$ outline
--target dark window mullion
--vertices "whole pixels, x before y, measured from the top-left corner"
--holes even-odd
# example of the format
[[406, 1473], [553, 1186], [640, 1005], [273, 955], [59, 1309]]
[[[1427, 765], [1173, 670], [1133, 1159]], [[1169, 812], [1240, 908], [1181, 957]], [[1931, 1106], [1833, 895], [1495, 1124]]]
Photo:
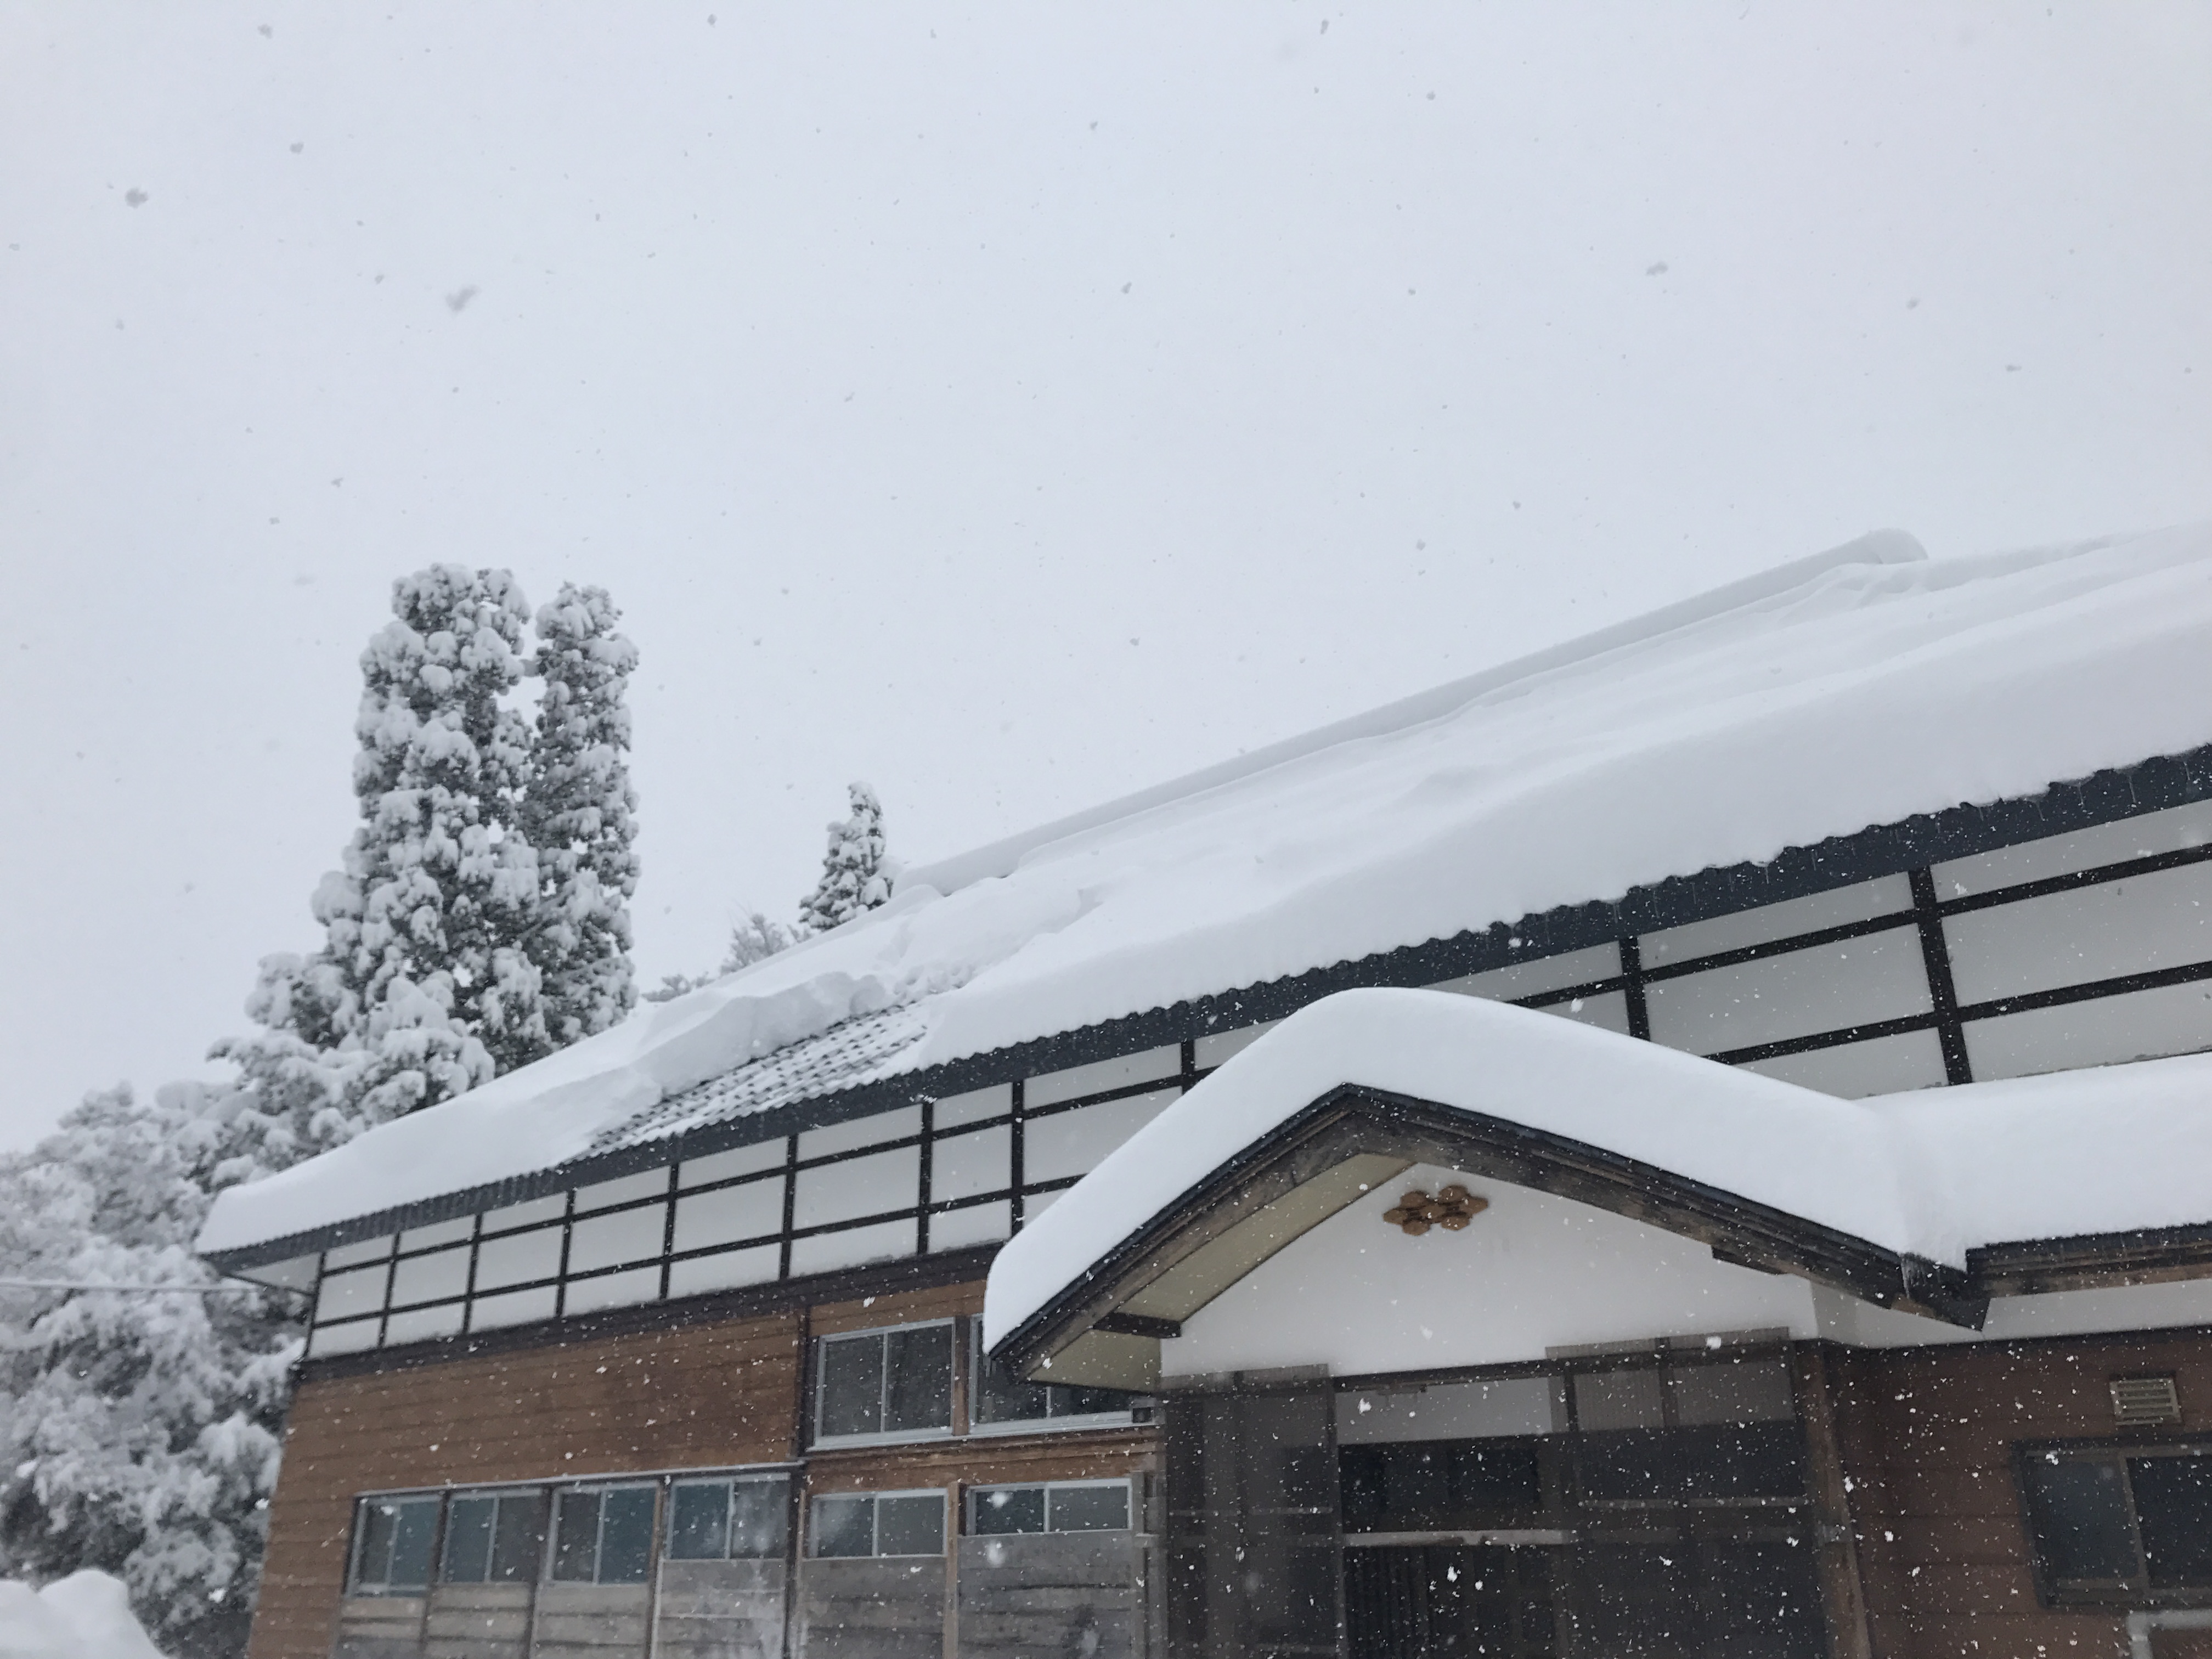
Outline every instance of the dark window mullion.
[[565, 1309], [571, 1237], [575, 1218], [575, 1191], [572, 1188], [564, 1194], [564, 1215], [562, 1222], [559, 1261], [556, 1279], [556, 1300], [554, 1316], [556, 1319], [563, 1316]]
[[1908, 872], [1913, 902], [1913, 917], [1917, 925], [1936, 1030], [1944, 1062], [1947, 1084], [1956, 1085], [1972, 1082], [1972, 1073], [1960, 1018], [1941, 908], [1936, 900], [1932, 873], [1924, 865]]
[[1010, 1208], [1010, 1231], [1018, 1232], [1024, 1225], [1025, 1209], [1024, 1199], [1025, 1154], [1024, 1128], [1026, 1110], [1024, 1079], [1016, 1079], [1011, 1083], [1009, 1165]]
[[916, 1254], [927, 1255], [930, 1247], [930, 1215], [934, 1147], [933, 1102], [925, 1100], [920, 1106], [921, 1125], [918, 1162], [916, 1207], [917, 1211]]
[[1650, 1041], [1650, 1028], [1639, 940], [1635, 935], [1627, 935], [1618, 942], [1623, 969], [1623, 988], [1630, 1036]]
[[678, 1178], [680, 1164], [672, 1158], [669, 1165], [659, 1282], [659, 1300], [667, 1301], [671, 1291], [671, 1275], [675, 1249], [677, 1205], [680, 1192]]
[[778, 1279], [786, 1280], [791, 1277], [792, 1238], [795, 1223], [795, 1199], [799, 1138], [794, 1133], [787, 1138], [786, 1159], [784, 1167], [780, 1253]]

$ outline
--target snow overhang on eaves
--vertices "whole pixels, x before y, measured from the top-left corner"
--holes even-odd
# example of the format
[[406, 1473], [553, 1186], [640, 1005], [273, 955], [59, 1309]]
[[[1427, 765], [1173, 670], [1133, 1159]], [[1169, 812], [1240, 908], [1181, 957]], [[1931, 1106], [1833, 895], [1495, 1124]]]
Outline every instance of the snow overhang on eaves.
[[1126, 1144], [1003, 1249], [991, 1271], [984, 1316], [989, 1348], [1027, 1376], [1073, 1384], [1143, 1389], [1158, 1378], [1158, 1341], [1288, 1243], [1414, 1164], [1429, 1164], [1569, 1197], [1705, 1242], [1723, 1260], [1820, 1281], [1869, 1301], [1978, 1328], [1987, 1304], [1959, 1258], [1937, 1261], [1924, 1180], [1904, 1179], [1892, 1128], [1878, 1109], [1512, 1006], [1417, 991], [1351, 991], [1315, 1004], [1221, 1068]]

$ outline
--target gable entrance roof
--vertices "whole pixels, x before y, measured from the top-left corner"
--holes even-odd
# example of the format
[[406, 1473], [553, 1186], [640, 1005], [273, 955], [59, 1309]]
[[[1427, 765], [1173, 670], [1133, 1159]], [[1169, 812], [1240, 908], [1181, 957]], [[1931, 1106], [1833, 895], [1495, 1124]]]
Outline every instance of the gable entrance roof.
[[[989, 1276], [984, 1337], [994, 1353], [1039, 1380], [1143, 1389], [1158, 1378], [1158, 1342], [1275, 1252], [1413, 1164], [1433, 1164], [1571, 1198], [1708, 1243], [1721, 1260], [1816, 1279], [1872, 1303], [1978, 1328], [1990, 1294], [2032, 1286], [2135, 1277], [2149, 1233], [2161, 1235], [2166, 1273], [2212, 1233], [2212, 1200], [2192, 1174], [2212, 1152], [2212, 1115], [2200, 1107], [2212, 1060], [2203, 1056], [1852, 1102], [1516, 1007], [1419, 991], [1354, 991], [1319, 1001], [1232, 1060], [1148, 1125], [1000, 1251]], [[2143, 1167], [2143, 1144], [2159, 1148], [2160, 1167]]]

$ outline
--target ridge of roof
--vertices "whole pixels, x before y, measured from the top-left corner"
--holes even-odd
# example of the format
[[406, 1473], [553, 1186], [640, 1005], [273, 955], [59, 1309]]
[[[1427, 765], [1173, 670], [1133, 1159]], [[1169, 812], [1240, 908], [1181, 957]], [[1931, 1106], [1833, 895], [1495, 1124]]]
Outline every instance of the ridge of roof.
[[980, 880], [1010, 874], [1030, 852], [1192, 797], [1350, 741], [1390, 735], [1451, 714], [1480, 696], [1536, 675], [1573, 665], [1784, 593], [1836, 568], [1859, 564], [1899, 564], [1927, 562], [1927, 551], [1915, 537], [1899, 528], [1875, 530], [1834, 548], [1781, 564], [1666, 606], [1116, 799], [973, 849], [905, 871], [901, 883], [949, 894]]

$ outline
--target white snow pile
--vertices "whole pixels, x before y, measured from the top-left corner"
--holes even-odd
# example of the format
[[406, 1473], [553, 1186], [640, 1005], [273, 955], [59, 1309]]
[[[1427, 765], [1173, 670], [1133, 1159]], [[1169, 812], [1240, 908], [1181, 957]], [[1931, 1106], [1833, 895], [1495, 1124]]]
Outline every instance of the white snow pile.
[[2212, 740], [2212, 526], [2019, 553], [1929, 562], [1909, 537], [1890, 532], [969, 856], [908, 873], [890, 904], [446, 1103], [395, 1121], [280, 1176], [223, 1193], [198, 1243], [206, 1252], [235, 1251], [334, 1222], [556, 1166], [659, 1099], [856, 1014], [919, 1004], [930, 1030], [885, 1066], [899, 1073], [1573, 903], [1966, 802], [1989, 802]]
[[1364, 1086], [1510, 1121], [1609, 1151], [1893, 1250], [1964, 1267], [1967, 1249], [1981, 1244], [2212, 1221], [2212, 1194], [2201, 1173], [2212, 1163], [2212, 1054], [1849, 1101], [1540, 1012], [1434, 990], [1361, 989], [1336, 994], [1301, 1010], [1176, 1100], [1013, 1237], [994, 1260], [986, 1291], [985, 1342], [994, 1345], [1111, 1251], [1269, 1131], [1340, 1085]]
[[116, 1577], [84, 1569], [35, 1590], [19, 1581], [0, 1580], [0, 1659], [161, 1659], [161, 1656], [132, 1614], [125, 1586]]

